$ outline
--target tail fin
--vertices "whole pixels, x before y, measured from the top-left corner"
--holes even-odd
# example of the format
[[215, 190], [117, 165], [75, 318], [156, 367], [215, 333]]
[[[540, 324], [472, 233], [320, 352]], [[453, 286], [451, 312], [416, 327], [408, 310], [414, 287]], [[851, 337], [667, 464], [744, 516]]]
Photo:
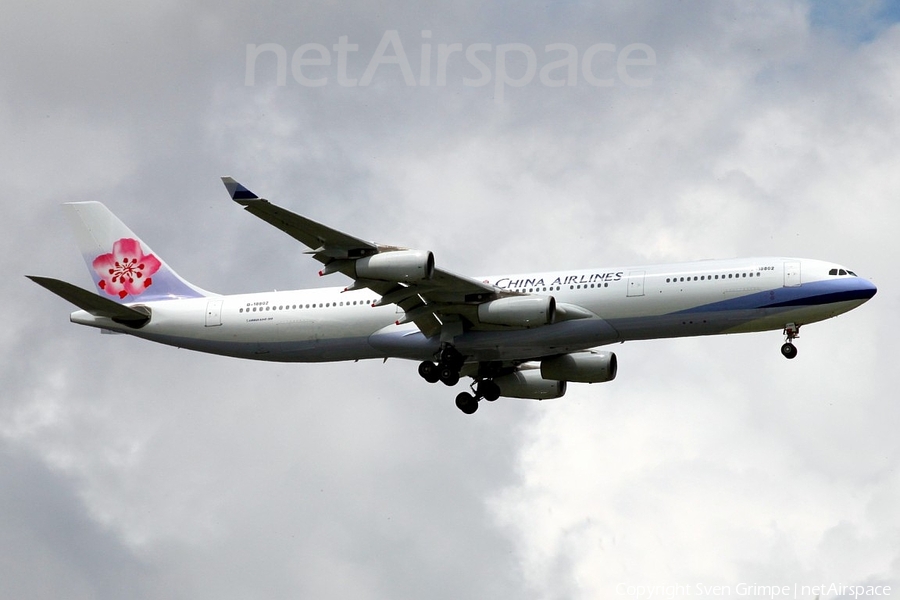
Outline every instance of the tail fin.
[[185, 281], [163, 261], [101, 202], [79, 202], [64, 204], [79, 247], [94, 282], [101, 293], [120, 303], [185, 298], [194, 298], [214, 295]]

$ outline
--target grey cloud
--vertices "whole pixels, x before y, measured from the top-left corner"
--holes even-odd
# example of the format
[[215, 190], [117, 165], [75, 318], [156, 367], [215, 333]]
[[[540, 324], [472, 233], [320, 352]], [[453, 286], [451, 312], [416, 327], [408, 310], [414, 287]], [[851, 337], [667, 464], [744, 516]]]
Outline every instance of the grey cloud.
[[[834, 43], [803, 4], [420, 5], [209, 4], [128, 6], [99, 2], [47, 12], [21, 2], [5, 8], [0, 75], [0, 155], [6, 187], [0, 244], [6, 321], [0, 336], [3, 535], [22, 540], [21, 553], [5, 546], [0, 564], [16, 567], [2, 582], [16, 595], [178, 597], [580, 597], [610, 595], [616, 581], [701, 578], [735, 584], [738, 577], [897, 581], [896, 443], [892, 438], [896, 301], [894, 297], [896, 121], [891, 97], [897, 36], [888, 26], [867, 44]], [[622, 345], [620, 379], [604, 386], [576, 386], [558, 403], [498, 402], [466, 420], [452, 405], [452, 392], [420, 382], [412, 364], [267, 365], [210, 357], [81, 329], [67, 323], [68, 306], [21, 277], [40, 273], [86, 285], [84, 269], [57, 208], [61, 201], [97, 199], [106, 203], [186, 277], [209, 290], [236, 292], [330, 284], [290, 238], [245, 214], [228, 199], [217, 177], [228, 174], [284, 206], [379, 242], [429, 246], [448, 269], [471, 274], [752, 254], [801, 254], [844, 262], [880, 285], [880, 294], [860, 311], [804, 330], [799, 359], [789, 366], [777, 354], [778, 334]], [[307, 41], [332, 46], [342, 34], [361, 47], [352, 75], [359, 78], [384, 32], [396, 28], [412, 61], [427, 28], [433, 43], [525, 43], [540, 53], [547, 43], [647, 43], [657, 52], [652, 87], [511, 88], [495, 103], [492, 85], [470, 89], [458, 81], [478, 75], [462, 62], [451, 69], [448, 87], [406, 87], [397, 68], [385, 65], [369, 88], [275, 86], [261, 65], [258, 85], [244, 86], [246, 44], [278, 43], [291, 52]], [[40, 576], [49, 566], [69, 587]]]
[[150, 597], [157, 586], [159, 573], [127, 548], [111, 533], [93, 519], [79, 497], [76, 484], [69, 477], [49, 469], [42, 460], [21, 449], [4, 442], [0, 448], [0, 510], [4, 535], [4, 560], [0, 562], [0, 593], [6, 597], [55, 598], [63, 596], [71, 598], [119, 598], [125, 596], [137, 598]]

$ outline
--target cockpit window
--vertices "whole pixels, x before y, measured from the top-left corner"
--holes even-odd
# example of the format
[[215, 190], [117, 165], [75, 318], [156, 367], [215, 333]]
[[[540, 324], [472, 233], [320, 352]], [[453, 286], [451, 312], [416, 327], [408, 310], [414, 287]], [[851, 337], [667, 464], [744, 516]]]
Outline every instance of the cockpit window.
[[836, 268], [829, 269], [829, 275], [834, 276], [845, 276], [849, 275], [857, 278], [857, 274], [852, 271], [841, 268], [840, 269]]

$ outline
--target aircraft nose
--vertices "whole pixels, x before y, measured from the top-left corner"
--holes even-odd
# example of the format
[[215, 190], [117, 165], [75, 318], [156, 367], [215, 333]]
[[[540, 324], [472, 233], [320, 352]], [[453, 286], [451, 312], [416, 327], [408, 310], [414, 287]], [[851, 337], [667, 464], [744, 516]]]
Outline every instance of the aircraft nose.
[[873, 282], [864, 279], [858, 278], [858, 291], [860, 298], [866, 301], [872, 298], [877, 292], [877, 288]]

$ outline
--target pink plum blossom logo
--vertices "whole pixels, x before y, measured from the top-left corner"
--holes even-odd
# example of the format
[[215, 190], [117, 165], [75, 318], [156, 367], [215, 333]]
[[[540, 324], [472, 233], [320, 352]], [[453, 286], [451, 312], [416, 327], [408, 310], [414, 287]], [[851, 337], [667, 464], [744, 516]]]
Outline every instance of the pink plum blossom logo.
[[111, 253], [100, 255], [92, 262], [92, 266], [100, 278], [98, 286], [108, 294], [123, 299], [128, 295], [136, 296], [142, 294], [152, 283], [152, 276], [161, 267], [161, 263], [153, 254], [144, 254], [139, 242], [135, 239], [123, 238], [114, 243]]

